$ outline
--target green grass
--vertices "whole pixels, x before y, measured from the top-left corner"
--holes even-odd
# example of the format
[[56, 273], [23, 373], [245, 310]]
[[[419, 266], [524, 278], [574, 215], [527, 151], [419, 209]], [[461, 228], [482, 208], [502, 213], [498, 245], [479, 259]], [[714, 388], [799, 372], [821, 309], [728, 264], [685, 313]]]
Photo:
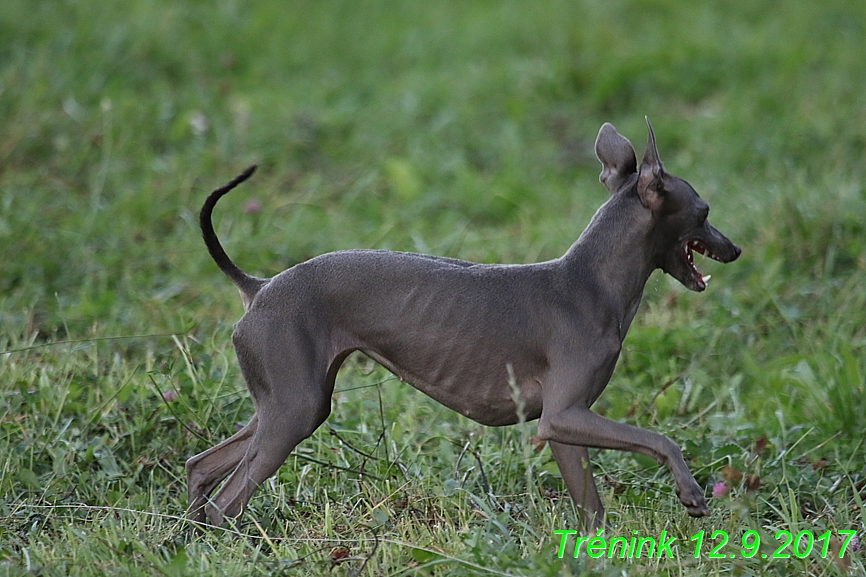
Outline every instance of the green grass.
[[[855, 530], [864, 539], [866, 376], [866, 89], [866, 3], [854, 0], [682, 3], [671, 0], [595, 2], [280, 2], [131, 0], [124, 3], [4, 0], [0, 32], [0, 575], [721, 575], [864, 574], [863, 550], [844, 559], [725, 559], [693, 558], [691, 534], [727, 530], [737, 554], [743, 530], [757, 530], [769, 555], [778, 532]], [[262, 169], [217, 209], [217, 229], [233, 258], [249, 272], [267, 276], [319, 253], [353, 246], [412, 250], [488, 262], [529, 262], [562, 255], [606, 197], [591, 146], [600, 124], [610, 120], [642, 150], [645, 114], [653, 120], [666, 169], [689, 180], [713, 206], [712, 222], [745, 249], [734, 264], [699, 263], [714, 278], [705, 294], [689, 293], [659, 272], [651, 279], [613, 380], [595, 410], [669, 435], [682, 445], [700, 484], [728, 481], [729, 495], [711, 499], [712, 517], [694, 521], [678, 505], [668, 471], [634, 455], [599, 450], [594, 458], [610, 525], [606, 536], [675, 534], [681, 542], [672, 560], [556, 558], [556, 529], [576, 529], [576, 517], [547, 449], [535, 450], [533, 426], [483, 429], [438, 405], [362, 358], [351, 358], [339, 378], [331, 417], [256, 494], [239, 524], [194, 537], [185, 521], [184, 460], [233, 433], [252, 411], [230, 344], [231, 325], [242, 313], [237, 293], [211, 262], [199, 238], [195, 216], [205, 195], [253, 161]]]

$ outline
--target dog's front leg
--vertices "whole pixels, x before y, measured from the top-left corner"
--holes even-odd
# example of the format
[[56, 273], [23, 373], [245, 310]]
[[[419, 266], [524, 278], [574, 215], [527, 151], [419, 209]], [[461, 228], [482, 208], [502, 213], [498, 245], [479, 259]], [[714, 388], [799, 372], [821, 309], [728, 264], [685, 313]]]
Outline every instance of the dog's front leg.
[[539, 424], [539, 434], [540, 438], [555, 442], [599, 448], [624, 450], [641, 453], [652, 457], [670, 469], [675, 479], [677, 495], [691, 516], [699, 517], [709, 514], [703, 491], [689, 471], [678, 446], [663, 435], [602, 417], [584, 407], [573, 407], [546, 419], [542, 415], [542, 420]]
[[[557, 356], [562, 362], [552, 368], [543, 386], [543, 408], [538, 427], [539, 437], [550, 442], [573, 446], [623, 450], [641, 453], [652, 457], [670, 469], [675, 479], [677, 495], [690, 515], [697, 517], [709, 514], [703, 491], [689, 471], [679, 446], [663, 435], [605, 418], [591, 411], [589, 407], [601, 393], [609, 380], [619, 354], [619, 342], [606, 347], [597, 346], [580, 349], [593, 352], [581, 358]], [[592, 501], [595, 488], [589, 489], [585, 480], [589, 470], [571, 460], [581, 457], [580, 451], [564, 451], [554, 447], [554, 454], [573, 499], [580, 506], [588, 507], [588, 513], [593, 511]], [[599, 502], [598, 511], [602, 510]]]
[[604, 516], [604, 508], [599, 496], [593, 475], [587, 447], [559, 443], [554, 441], [549, 441], [550, 447], [563, 479], [574, 503], [578, 510], [582, 526], [588, 531], [592, 532], [601, 526]]

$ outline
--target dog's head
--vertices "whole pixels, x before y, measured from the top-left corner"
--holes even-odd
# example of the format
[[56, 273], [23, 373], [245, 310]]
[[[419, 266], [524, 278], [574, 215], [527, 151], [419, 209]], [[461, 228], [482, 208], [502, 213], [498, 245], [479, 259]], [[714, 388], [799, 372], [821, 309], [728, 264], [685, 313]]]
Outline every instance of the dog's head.
[[611, 124], [605, 123], [600, 130], [596, 142], [596, 153], [603, 166], [599, 179], [613, 194], [637, 194], [643, 206], [652, 212], [653, 222], [649, 240], [652, 244], [654, 265], [678, 280], [688, 289], [699, 292], [705, 290], [708, 277], [704, 277], [694, 265], [694, 251], [724, 263], [734, 261], [741, 253], [741, 249], [708, 222], [709, 206], [686, 181], [665, 172], [659, 157], [653, 130], [647, 118], [649, 136], [646, 150], [639, 169], [633, 147], [627, 139], [619, 134]]

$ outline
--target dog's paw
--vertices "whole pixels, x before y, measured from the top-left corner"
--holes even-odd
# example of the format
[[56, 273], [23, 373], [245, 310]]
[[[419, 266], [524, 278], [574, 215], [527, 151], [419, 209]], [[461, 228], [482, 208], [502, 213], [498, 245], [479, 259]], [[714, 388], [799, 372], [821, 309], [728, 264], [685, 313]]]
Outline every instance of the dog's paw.
[[678, 487], [677, 494], [681, 502], [686, 508], [689, 515], [693, 517], [701, 517], [709, 515], [709, 511], [703, 491], [693, 478], [684, 488]]
[[204, 512], [207, 518], [207, 520], [210, 524], [218, 527], [224, 525], [225, 517], [221, 511], [216, 507], [211, 504], [209, 504], [204, 508]]

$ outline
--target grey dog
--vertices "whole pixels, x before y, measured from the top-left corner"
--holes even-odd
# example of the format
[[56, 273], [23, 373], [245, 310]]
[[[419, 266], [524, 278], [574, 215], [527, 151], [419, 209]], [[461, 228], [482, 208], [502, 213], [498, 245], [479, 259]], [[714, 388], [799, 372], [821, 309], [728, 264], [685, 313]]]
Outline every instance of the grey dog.
[[[727, 264], [738, 257], [741, 250], [707, 221], [709, 207], [688, 183], [662, 170], [651, 125], [647, 147], [639, 167], [631, 143], [606, 122], [600, 129], [594, 148], [603, 166], [600, 178], [611, 194], [564, 256], [542, 263], [515, 265], [478, 264], [457, 259], [382, 250], [347, 250], [325, 254], [297, 265], [269, 279], [250, 276], [233, 263], [219, 243], [211, 221], [216, 201], [252, 174], [254, 166], [209, 195], [201, 211], [200, 224], [207, 249], [218, 266], [239, 289], [245, 310], [232, 335], [237, 357], [257, 412], [236, 435], [186, 461], [191, 519], [216, 524], [241, 513], [257, 487], [280, 467], [295, 447], [328, 418], [336, 373], [348, 354], [359, 350], [437, 401], [480, 424], [498, 426], [519, 422], [515, 390], [528, 420], [538, 419], [538, 436], [547, 441], [586, 528], [600, 526], [604, 511], [592, 474], [588, 447], [635, 451], [652, 457], [672, 470], [679, 499], [692, 517], [709, 514], [703, 491], [689, 471], [679, 447], [663, 435], [605, 418], [589, 410], [609, 382], [650, 273], [660, 268], [692, 291], [704, 291], [707, 279], [693, 265], [693, 251]], [[210, 492], [228, 476], [227, 481], [211, 499]]]

